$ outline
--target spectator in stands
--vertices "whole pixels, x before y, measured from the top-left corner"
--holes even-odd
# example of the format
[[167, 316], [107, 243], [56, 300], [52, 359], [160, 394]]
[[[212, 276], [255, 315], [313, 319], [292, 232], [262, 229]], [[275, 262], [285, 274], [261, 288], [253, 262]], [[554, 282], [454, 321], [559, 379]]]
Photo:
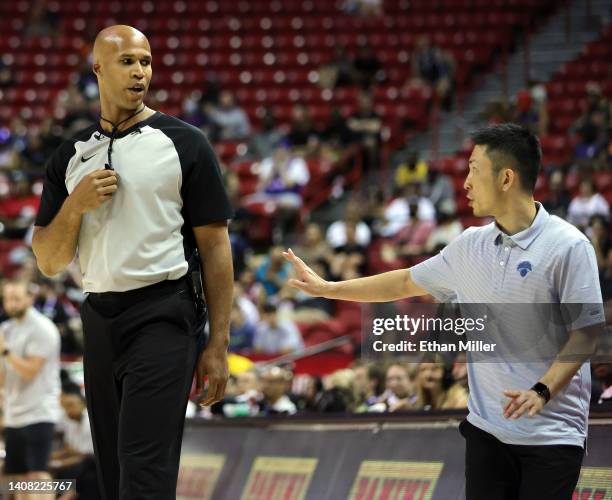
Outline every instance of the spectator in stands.
[[258, 393], [259, 389], [259, 378], [257, 372], [254, 370], [249, 370], [240, 373], [236, 375], [236, 391], [237, 395], [242, 396], [249, 394]]
[[354, 383], [355, 395], [356, 401], [355, 406], [357, 412], [367, 411], [367, 408], [377, 402], [384, 392], [385, 388], [385, 373], [381, 366], [375, 363], [366, 363], [359, 361], [352, 364], [352, 367], [355, 374]]
[[62, 126], [56, 121], [54, 117], [46, 117], [42, 122], [40, 127], [39, 134], [41, 140], [44, 153], [46, 157], [50, 156], [62, 142], [63, 130]]
[[300, 351], [304, 347], [301, 335], [299, 330], [293, 321], [285, 319], [280, 321], [278, 317], [277, 307], [268, 301], [263, 307], [260, 324], [257, 327], [255, 334], [253, 348], [255, 352], [259, 352], [267, 354], [283, 354]]
[[234, 283], [234, 301], [239, 308], [246, 321], [252, 324], [257, 324], [260, 318], [258, 310], [254, 302], [245, 292], [243, 285], [239, 280]]
[[463, 386], [454, 383], [450, 369], [439, 356], [432, 356], [422, 361], [418, 366], [416, 380], [416, 390], [417, 398], [415, 404], [417, 408], [421, 408], [426, 410], [466, 408], [468, 396], [467, 392]]
[[218, 75], [213, 71], [207, 71], [200, 101], [201, 106], [205, 108], [209, 105], [215, 106], [219, 103], [220, 99], [221, 89], [221, 83]]
[[275, 116], [270, 109], [266, 109], [265, 113], [262, 119], [260, 129], [251, 136], [248, 147], [248, 152], [250, 156], [257, 160], [272, 157], [274, 153], [281, 144], [284, 138], [284, 134], [277, 125]]
[[194, 95], [189, 95], [183, 100], [182, 107], [182, 112], [179, 118], [184, 121], [198, 128], [200, 128], [207, 133], [211, 133], [211, 127], [212, 123], [209, 122], [207, 116], [202, 109], [198, 101]]
[[256, 326], [256, 324], [247, 321], [244, 314], [235, 300], [234, 301], [230, 317], [230, 338], [228, 351], [233, 352], [249, 352], [252, 350]]
[[319, 224], [312, 222], [306, 225], [306, 227], [298, 245], [294, 246], [300, 255], [304, 255], [308, 260], [310, 262], [315, 262], [321, 259], [326, 260], [330, 258], [332, 253], [331, 248], [327, 241], [324, 238], [322, 228]]
[[376, 55], [370, 45], [367, 42], [360, 44], [356, 57], [353, 62], [353, 66], [355, 71], [355, 81], [364, 89], [369, 89], [375, 82], [381, 82], [384, 78], [384, 74], [382, 70], [382, 64], [380, 60]]
[[568, 221], [582, 229], [586, 228], [591, 217], [597, 214], [602, 215], [607, 217], [610, 212], [609, 206], [606, 200], [601, 194], [596, 192], [594, 182], [590, 179], [583, 179], [580, 184], [579, 193], [571, 202], [568, 208]]
[[363, 276], [365, 272], [367, 260], [366, 247], [358, 243], [357, 236], [357, 223], [350, 221], [345, 224], [346, 230], [346, 243], [334, 249], [334, 254], [330, 259], [330, 273], [333, 280], [342, 280], [351, 279]]
[[317, 411], [317, 403], [323, 390], [323, 383], [321, 377], [303, 374], [301, 374], [299, 378], [299, 393], [300, 398], [296, 404], [298, 411], [302, 411], [310, 413], [313, 413]]
[[348, 119], [347, 124], [354, 136], [355, 140], [361, 147], [363, 151], [363, 167], [367, 170], [377, 169], [379, 165], [381, 141], [382, 121], [381, 117], [374, 111], [372, 97], [365, 92], [360, 95], [358, 103], [358, 110]]
[[398, 234], [399, 231], [408, 225], [411, 219], [411, 206], [416, 207], [416, 213], [419, 220], [424, 221], [431, 222], [435, 221], [435, 209], [432, 202], [428, 198], [421, 195], [421, 185], [414, 183], [406, 186], [403, 191], [403, 195], [395, 198], [386, 208], [384, 214], [384, 220], [380, 222], [380, 234], [385, 237], [392, 237]]
[[101, 498], [98, 487], [92, 436], [84, 397], [80, 389], [76, 384], [64, 386], [60, 401], [63, 409], [63, 414], [57, 426], [57, 430], [63, 434], [62, 447], [53, 452], [51, 458], [51, 470], [55, 480], [61, 480], [76, 479], [76, 490], [67, 495], [61, 496], [62, 500], [71, 500], [76, 498], [97, 500]]
[[302, 205], [301, 191], [310, 179], [310, 174], [306, 163], [303, 158], [295, 155], [287, 145], [283, 144], [275, 150], [272, 157], [266, 158], [259, 163], [258, 172], [259, 177], [257, 191], [250, 199], [260, 201], [265, 200], [274, 201], [279, 208], [294, 211]]
[[264, 397], [259, 401], [261, 415], [291, 415], [296, 413], [297, 409], [295, 405], [288, 396], [288, 390], [291, 379], [290, 373], [283, 369], [278, 367], [272, 367], [265, 371], [261, 378], [261, 391]]
[[410, 409], [414, 408], [417, 396], [415, 391], [414, 378], [410, 367], [404, 364], [396, 363], [392, 363], [387, 369], [385, 377], [385, 391], [374, 407], [378, 408], [382, 403], [386, 411], [394, 412], [394, 411]]
[[260, 382], [257, 370], [251, 369], [246, 371], [242, 371], [230, 377], [234, 382], [233, 387], [227, 389], [224, 399], [211, 407], [211, 414], [222, 414], [226, 417], [255, 416], [260, 413], [260, 403], [262, 400], [262, 395], [260, 391]]
[[595, 158], [606, 141], [607, 129], [610, 123], [610, 114], [609, 103], [603, 95], [600, 85], [594, 82], [589, 82], [586, 87], [586, 107], [583, 113], [574, 125], [574, 129], [578, 134], [580, 141], [575, 150], [575, 157], [579, 160], [589, 160]]
[[282, 256], [283, 248], [279, 246], [275, 246], [270, 249], [269, 253], [256, 271], [255, 276], [256, 281], [262, 284], [268, 297], [275, 296], [284, 284], [290, 272], [291, 267]]
[[479, 115], [480, 119], [490, 125], [494, 125], [507, 122], [511, 122], [513, 118], [514, 110], [506, 98], [493, 98], [485, 105], [485, 109]]
[[437, 253], [462, 233], [464, 229], [462, 223], [458, 220], [455, 212], [444, 206], [437, 211], [436, 221], [437, 219], [437, 224], [431, 233], [425, 245], [425, 251], [430, 254]]
[[444, 51], [438, 47], [431, 45], [428, 36], [422, 35], [417, 40], [415, 50], [412, 56], [412, 71], [413, 79], [411, 83], [412, 86], [428, 85], [434, 90], [443, 109], [447, 110], [451, 110], [455, 84], [454, 83], [455, 62], [453, 56], [449, 53]]
[[453, 182], [450, 176], [437, 169], [430, 169], [427, 184], [428, 197], [438, 211], [445, 211], [449, 213], [454, 213], [456, 210], [456, 200]]
[[[238, 282], [245, 297], [251, 301], [256, 306], [262, 305], [268, 295], [265, 286], [257, 279], [256, 275], [259, 269], [259, 266], [256, 270], [247, 268], [242, 271], [239, 276]], [[262, 280], [265, 276], [265, 271], [262, 275]]]
[[38, 293], [34, 303], [35, 308], [55, 323], [61, 335], [61, 353], [71, 355], [82, 355], [83, 351], [82, 343], [77, 337], [74, 330], [70, 326], [71, 315], [69, 314], [66, 306], [60, 299], [58, 292], [58, 283], [52, 280], [46, 278], [40, 281]]
[[99, 90], [96, 77], [91, 69], [93, 61], [87, 58], [82, 63], [77, 76], [77, 80], [76, 84], [79, 90], [86, 99], [91, 100], [99, 99]]
[[321, 87], [326, 88], [336, 88], [351, 85], [354, 79], [354, 70], [353, 63], [348, 54], [345, 45], [337, 43], [334, 47], [334, 53], [333, 58], [319, 69], [319, 78], [318, 82]]
[[522, 90], [517, 95], [514, 110], [514, 116], [513, 121], [523, 126], [531, 131], [535, 134], [545, 134], [547, 129], [548, 120], [548, 116], [545, 104], [543, 104], [533, 99], [531, 92], [528, 90]]
[[335, 152], [336, 159], [341, 155], [344, 149], [354, 142], [354, 135], [348, 126], [346, 120], [338, 108], [332, 108], [328, 121], [325, 127], [321, 132], [320, 137], [324, 144], [328, 146], [331, 150]]
[[425, 253], [427, 243], [436, 225], [435, 220], [421, 220], [419, 217], [419, 209], [418, 198], [412, 198], [409, 203], [409, 208], [410, 218], [408, 224], [398, 232], [394, 239], [399, 249], [399, 255], [403, 258], [408, 258], [421, 255]]
[[420, 159], [418, 155], [415, 151], [410, 151], [406, 160], [406, 161], [399, 164], [395, 173], [395, 186], [398, 188], [402, 188], [411, 183], [423, 183], [427, 181], [428, 171], [428, 165], [424, 160]]
[[233, 94], [229, 90], [224, 90], [220, 93], [218, 105], [207, 105], [206, 112], [208, 118], [212, 123], [211, 139], [215, 142], [229, 140], [238, 140], [247, 138], [251, 129], [248, 117], [244, 110], [237, 105]]
[[318, 145], [318, 133], [313, 123], [308, 109], [300, 104], [294, 106], [292, 110], [290, 127], [287, 136], [288, 143], [293, 147], [304, 151], [308, 153], [314, 150]]
[[65, 115], [62, 124], [66, 136], [73, 136], [77, 131], [87, 127], [97, 122], [97, 115], [90, 106], [75, 84], [67, 89], [67, 92], [61, 101], [62, 111]]
[[548, 195], [546, 200], [542, 200], [542, 204], [547, 211], [551, 214], [563, 218], [567, 218], [567, 213], [571, 200], [570, 196], [565, 186], [565, 178], [563, 172], [560, 170], [554, 170], [549, 177]]
[[351, 369], [341, 369], [334, 372], [323, 380], [324, 389], [317, 400], [316, 405], [316, 411], [319, 413], [342, 413], [354, 410], [355, 398], [354, 380], [355, 374]]
[[49, 153], [44, 146], [41, 135], [38, 131], [31, 131], [28, 133], [27, 144], [25, 148], [21, 153], [22, 160], [22, 171], [27, 174], [32, 178], [36, 177], [40, 178], [44, 176], [44, 171], [43, 167], [48, 158]]
[[326, 240], [332, 248], [337, 248], [347, 244], [347, 224], [352, 223], [356, 224], [356, 242], [363, 247], [367, 247], [371, 239], [371, 231], [367, 224], [362, 219], [361, 212], [361, 208], [358, 200], [354, 199], [347, 202], [343, 219], [336, 221], [329, 226], [326, 233]]

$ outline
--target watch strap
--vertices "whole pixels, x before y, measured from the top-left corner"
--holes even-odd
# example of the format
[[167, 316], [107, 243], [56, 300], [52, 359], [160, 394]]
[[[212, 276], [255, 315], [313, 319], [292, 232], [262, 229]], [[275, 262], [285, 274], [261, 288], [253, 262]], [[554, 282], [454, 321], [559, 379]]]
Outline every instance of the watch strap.
[[544, 399], [545, 403], [548, 403], [551, 397], [550, 391], [548, 387], [544, 384], [540, 382], [538, 382], [529, 390], [533, 390], [535, 392]]

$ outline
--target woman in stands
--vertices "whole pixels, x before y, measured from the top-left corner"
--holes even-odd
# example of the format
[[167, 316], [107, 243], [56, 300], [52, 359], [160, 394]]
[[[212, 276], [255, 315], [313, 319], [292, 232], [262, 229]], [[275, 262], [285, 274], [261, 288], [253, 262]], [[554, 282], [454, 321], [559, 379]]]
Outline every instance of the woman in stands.
[[428, 410], [466, 408], [468, 395], [464, 387], [458, 384], [454, 383], [450, 367], [445, 364], [442, 358], [438, 355], [434, 355], [423, 359], [418, 366], [416, 380], [416, 387], [417, 399], [415, 404], [416, 408], [422, 408]]

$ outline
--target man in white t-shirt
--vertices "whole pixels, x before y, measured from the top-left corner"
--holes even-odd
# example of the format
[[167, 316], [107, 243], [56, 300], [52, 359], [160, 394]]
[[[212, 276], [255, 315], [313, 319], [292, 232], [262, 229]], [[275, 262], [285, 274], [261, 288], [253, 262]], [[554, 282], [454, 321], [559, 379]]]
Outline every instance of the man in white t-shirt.
[[[0, 352], [2, 356], [0, 377], [5, 389], [4, 422], [4, 434], [6, 446], [5, 474], [26, 481], [52, 479], [47, 471], [55, 426], [61, 415], [59, 398], [60, 394], [59, 360], [60, 356], [60, 334], [53, 322], [32, 307], [33, 297], [28, 283], [20, 281], [6, 281], [2, 288], [3, 307], [10, 319], [0, 325]], [[28, 499], [39, 498], [29, 494]], [[17, 499], [23, 498], [18, 494]]]

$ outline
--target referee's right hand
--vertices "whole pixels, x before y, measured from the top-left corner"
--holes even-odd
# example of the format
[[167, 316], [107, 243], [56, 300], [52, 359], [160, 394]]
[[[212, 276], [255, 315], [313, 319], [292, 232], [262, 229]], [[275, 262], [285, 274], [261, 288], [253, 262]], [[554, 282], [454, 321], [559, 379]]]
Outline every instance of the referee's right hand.
[[117, 190], [117, 185], [118, 179], [115, 170], [102, 169], [91, 172], [84, 177], [69, 196], [73, 209], [82, 214], [92, 211], [111, 199], [113, 195]]

